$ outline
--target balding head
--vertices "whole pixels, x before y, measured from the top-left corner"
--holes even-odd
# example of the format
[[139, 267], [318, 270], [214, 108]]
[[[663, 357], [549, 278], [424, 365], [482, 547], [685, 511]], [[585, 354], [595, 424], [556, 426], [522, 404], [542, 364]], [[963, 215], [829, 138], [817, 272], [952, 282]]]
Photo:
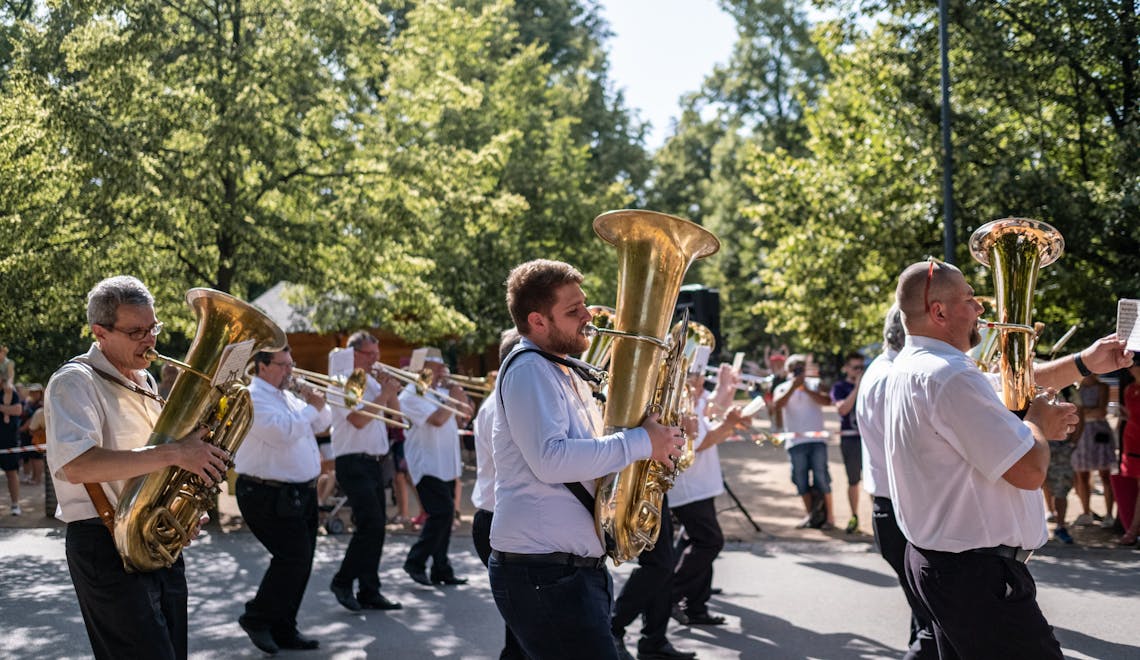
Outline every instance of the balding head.
[[899, 277], [896, 293], [897, 303], [902, 313], [905, 326], [913, 335], [930, 310], [930, 302], [943, 299], [950, 288], [958, 281], [956, 275], [960, 276], [961, 272], [952, 265], [933, 260], [928, 260], [909, 265]]

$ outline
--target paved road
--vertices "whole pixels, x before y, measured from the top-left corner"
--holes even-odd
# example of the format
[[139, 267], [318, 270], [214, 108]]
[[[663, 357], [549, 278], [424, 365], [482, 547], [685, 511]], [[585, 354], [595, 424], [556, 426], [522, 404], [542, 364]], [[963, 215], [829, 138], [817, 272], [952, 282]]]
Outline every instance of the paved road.
[[[701, 658], [791, 658], [865, 659], [900, 657], [905, 640], [906, 613], [902, 596], [884, 562], [867, 545], [765, 540], [730, 545], [717, 562], [715, 584], [724, 590], [711, 605], [729, 618], [726, 627], [687, 629], [672, 622], [669, 634], [678, 647], [698, 652]], [[395, 613], [352, 614], [338, 606], [327, 588], [348, 538], [320, 537], [313, 575], [300, 618], [301, 630], [322, 640], [319, 652], [283, 652], [281, 657], [330, 658], [451, 658], [480, 659], [496, 657], [503, 633], [484, 573], [467, 537], [457, 536], [453, 552], [458, 573], [473, 578], [469, 585], [448, 589], [419, 587], [405, 577], [399, 567], [411, 537], [397, 534], [386, 548], [382, 569], [386, 595], [402, 601], [406, 609]], [[1135, 604], [1140, 593], [1140, 553], [1051, 547], [1031, 562], [1040, 587], [1040, 602], [1070, 658], [1140, 658], [1140, 626], [1136, 625]], [[86, 658], [90, 652], [66, 571], [61, 529], [0, 529], [0, 575], [4, 575], [0, 604], [3, 632], [0, 658]], [[191, 655], [194, 659], [260, 657], [235, 622], [245, 599], [251, 596], [268, 560], [249, 532], [212, 533], [186, 552], [190, 585]], [[626, 564], [613, 571], [619, 586], [631, 568]]]

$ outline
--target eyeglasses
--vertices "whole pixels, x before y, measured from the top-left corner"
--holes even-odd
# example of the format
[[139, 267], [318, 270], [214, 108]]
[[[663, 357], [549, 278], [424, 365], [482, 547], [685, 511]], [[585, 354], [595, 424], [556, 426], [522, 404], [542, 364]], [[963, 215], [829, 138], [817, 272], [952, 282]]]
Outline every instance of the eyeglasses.
[[140, 341], [149, 336], [156, 336], [160, 334], [164, 326], [164, 322], [156, 322], [150, 326], [141, 328], [134, 328], [125, 330], [117, 328], [113, 326], [102, 326], [109, 329], [123, 334], [133, 341]]
[[929, 311], [930, 307], [929, 298], [929, 293], [932, 281], [933, 273], [936, 265], [941, 266], [943, 262], [933, 257], [928, 257], [929, 267], [924, 290], [924, 312]]

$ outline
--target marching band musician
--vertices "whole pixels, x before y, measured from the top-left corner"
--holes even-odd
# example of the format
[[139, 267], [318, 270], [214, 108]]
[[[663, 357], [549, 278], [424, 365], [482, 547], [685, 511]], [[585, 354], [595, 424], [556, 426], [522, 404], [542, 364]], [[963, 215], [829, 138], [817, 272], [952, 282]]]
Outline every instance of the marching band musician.
[[[693, 414], [686, 422], [686, 430], [693, 438], [695, 457], [693, 463], [677, 477], [669, 494], [673, 512], [684, 528], [688, 541], [686, 551], [678, 554], [671, 595], [674, 617], [683, 625], [723, 625], [726, 618], [709, 613], [708, 602], [712, 594], [713, 562], [724, 546], [724, 537], [717, 518], [715, 499], [725, 490], [717, 446], [727, 440], [738, 429], [747, 427], [752, 418], [743, 416], [740, 406], [729, 408], [721, 421], [711, 426], [709, 404], [714, 398], [704, 388], [705, 377], [703, 369], [690, 373], [687, 385], [693, 401]], [[737, 385], [734, 371], [722, 369], [718, 376], [717, 389], [735, 389]]]
[[565, 356], [580, 353], [590, 344], [582, 332], [591, 319], [581, 287], [582, 275], [567, 263], [537, 259], [517, 266], [507, 278], [507, 306], [522, 340], [500, 368], [495, 394], [493, 442], [496, 508], [491, 531], [490, 579], [496, 606], [530, 658], [617, 658], [618, 649], [610, 632], [612, 581], [605, 567], [604, 550], [595, 530], [591, 500], [596, 478], [618, 471], [636, 460], [651, 458], [670, 466], [683, 447], [679, 428], [661, 426], [653, 414], [639, 427], [600, 437], [601, 418], [590, 388]]
[[855, 409], [861, 434], [863, 469], [863, 487], [873, 498], [873, 533], [881, 555], [895, 572], [912, 612], [907, 652], [903, 660], [921, 660], [939, 657], [929, 614], [908, 583], [905, 572], [905, 553], [907, 542], [897, 524], [887, 478], [887, 462], [884, 445], [884, 396], [887, 378], [894, 360], [903, 347], [905, 338], [901, 311], [896, 303], [889, 309], [884, 323], [883, 338], [884, 352], [873, 360], [863, 376], [857, 398]]
[[[431, 398], [427, 392], [420, 394], [415, 383], [409, 383], [400, 394], [401, 409], [410, 421], [411, 427], [406, 431], [405, 450], [410, 476], [419, 496], [422, 507], [427, 516], [418, 539], [409, 550], [403, 568], [415, 582], [428, 586], [435, 584], [450, 586], [466, 584], [467, 579], [456, 576], [447, 557], [456, 505], [456, 482], [463, 473], [458, 432], [460, 423], [455, 413], [445, 407], [436, 405], [437, 398]], [[424, 367], [431, 370], [432, 380], [431, 386], [436, 395], [466, 402], [466, 396], [459, 384], [453, 384], [448, 388], [443, 387], [447, 373], [439, 348], [424, 348]], [[430, 577], [426, 569], [429, 557], [432, 561]]]
[[[164, 404], [156, 393], [156, 383], [146, 370], [151, 361], [146, 355], [162, 328], [155, 315], [153, 296], [137, 278], [121, 275], [98, 282], [87, 295], [87, 319], [95, 341], [87, 353], [68, 362], [53, 375], [46, 390], [47, 455], [59, 504], [58, 518], [67, 523], [65, 556], [94, 655], [98, 659], [141, 658], [166, 659], [187, 658], [187, 589], [182, 555], [168, 568], [127, 573], [108, 527], [100, 520], [100, 514], [113, 511], [126, 480], [173, 466], [192, 472], [209, 485], [223, 480], [229, 455], [224, 450], [202, 441], [204, 429], [196, 430], [178, 441], [154, 446], [146, 445]], [[101, 489], [110, 503], [96, 506], [84, 487], [85, 482]]]
[[316, 480], [321, 470], [321, 459], [315, 435], [330, 426], [332, 417], [323, 395], [310, 388], [303, 388], [299, 396], [288, 390], [294, 365], [289, 347], [277, 352], [260, 351], [254, 357], [254, 374], [250, 387], [253, 415], [252, 423], [234, 458], [237, 503], [248, 528], [272, 556], [254, 599], [247, 601], [238, 622], [257, 648], [271, 655], [281, 649], [311, 650], [319, 647], [319, 641], [302, 635], [297, 629], [297, 616], [311, 572], [318, 527]]
[[[494, 513], [495, 498], [494, 489], [496, 472], [492, 454], [492, 440], [495, 406], [493, 397], [488, 396], [481, 404], [473, 424], [477, 466], [476, 479], [472, 490], [471, 501], [476, 510], [472, 522], [472, 539], [477, 553], [484, 566], [488, 565], [491, 553], [490, 534]], [[499, 655], [500, 660], [525, 660], [526, 656], [508, 625], [505, 631], [504, 645]], [[502, 363], [522, 338], [514, 327], [501, 332], [498, 363]], [[487, 374], [489, 379], [498, 372]]]
[[[385, 489], [381, 466], [389, 451], [387, 427], [385, 423], [359, 410], [349, 410], [332, 400], [334, 406], [331, 442], [335, 459], [336, 478], [352, 509], [355, 529], [339, 568], [332, 580], [330, 589], [339, 603], [348, 610], [355, 612], [362, 609], [399, 610], [402, 605], [385, 597], [380, 590], [379, 566], [385, 537], [386, 514]], [[348, 338], [347, 345], [352, 351], [353, 368], [369, 372], [380, 357], [379, 340], [365, 331], [357, 331]], [[387, 375], [379, 382], [369, 373], [361, 399], [398, 410], [399, 382]], [[360, 585], [357, 594], [353, 594], [353, 583]]]
[[[936, 642], [941, 658], [1062, 658], [1060, 646], [1036, 602], [1036, 587], [1024, 561], [1048, 539], [1041, 488], [1049, 461], [1049, 439], [1063, 439], [1078, 421], [1074, 405], [1053, 402], [1051, 388], [1034, 398], [1022, 421], [1004, 406], [993, 387], [1000, 381], [988, 379], [965, 353], [980, 341], [977, 324], [983, 309], [959, 269], [933, 260], [910, 265], [900, 274], [896, 294], [908, 336], [887, 377], [884, 422], [889, 485], [899, 527], [907, 538], [906, 575], [911, 588], [931, 614]], [[1036, 383], [1046, 389], [1073, 382], [1083, 373], [1104, 373], [1127, 365], [1132, 356], [1112, 334], [1079, 353], [1035, 368]]]

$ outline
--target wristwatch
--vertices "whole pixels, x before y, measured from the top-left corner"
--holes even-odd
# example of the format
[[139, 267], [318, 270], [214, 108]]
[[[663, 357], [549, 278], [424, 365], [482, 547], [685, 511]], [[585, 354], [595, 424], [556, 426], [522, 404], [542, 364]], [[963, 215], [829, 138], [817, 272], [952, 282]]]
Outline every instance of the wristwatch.
[[1080, 353], [1074, 354], [1074, 363], [1082, 377], [1086, 377], [1092, 375], [1091, 371], [1085, 364], [1082, 358]]

